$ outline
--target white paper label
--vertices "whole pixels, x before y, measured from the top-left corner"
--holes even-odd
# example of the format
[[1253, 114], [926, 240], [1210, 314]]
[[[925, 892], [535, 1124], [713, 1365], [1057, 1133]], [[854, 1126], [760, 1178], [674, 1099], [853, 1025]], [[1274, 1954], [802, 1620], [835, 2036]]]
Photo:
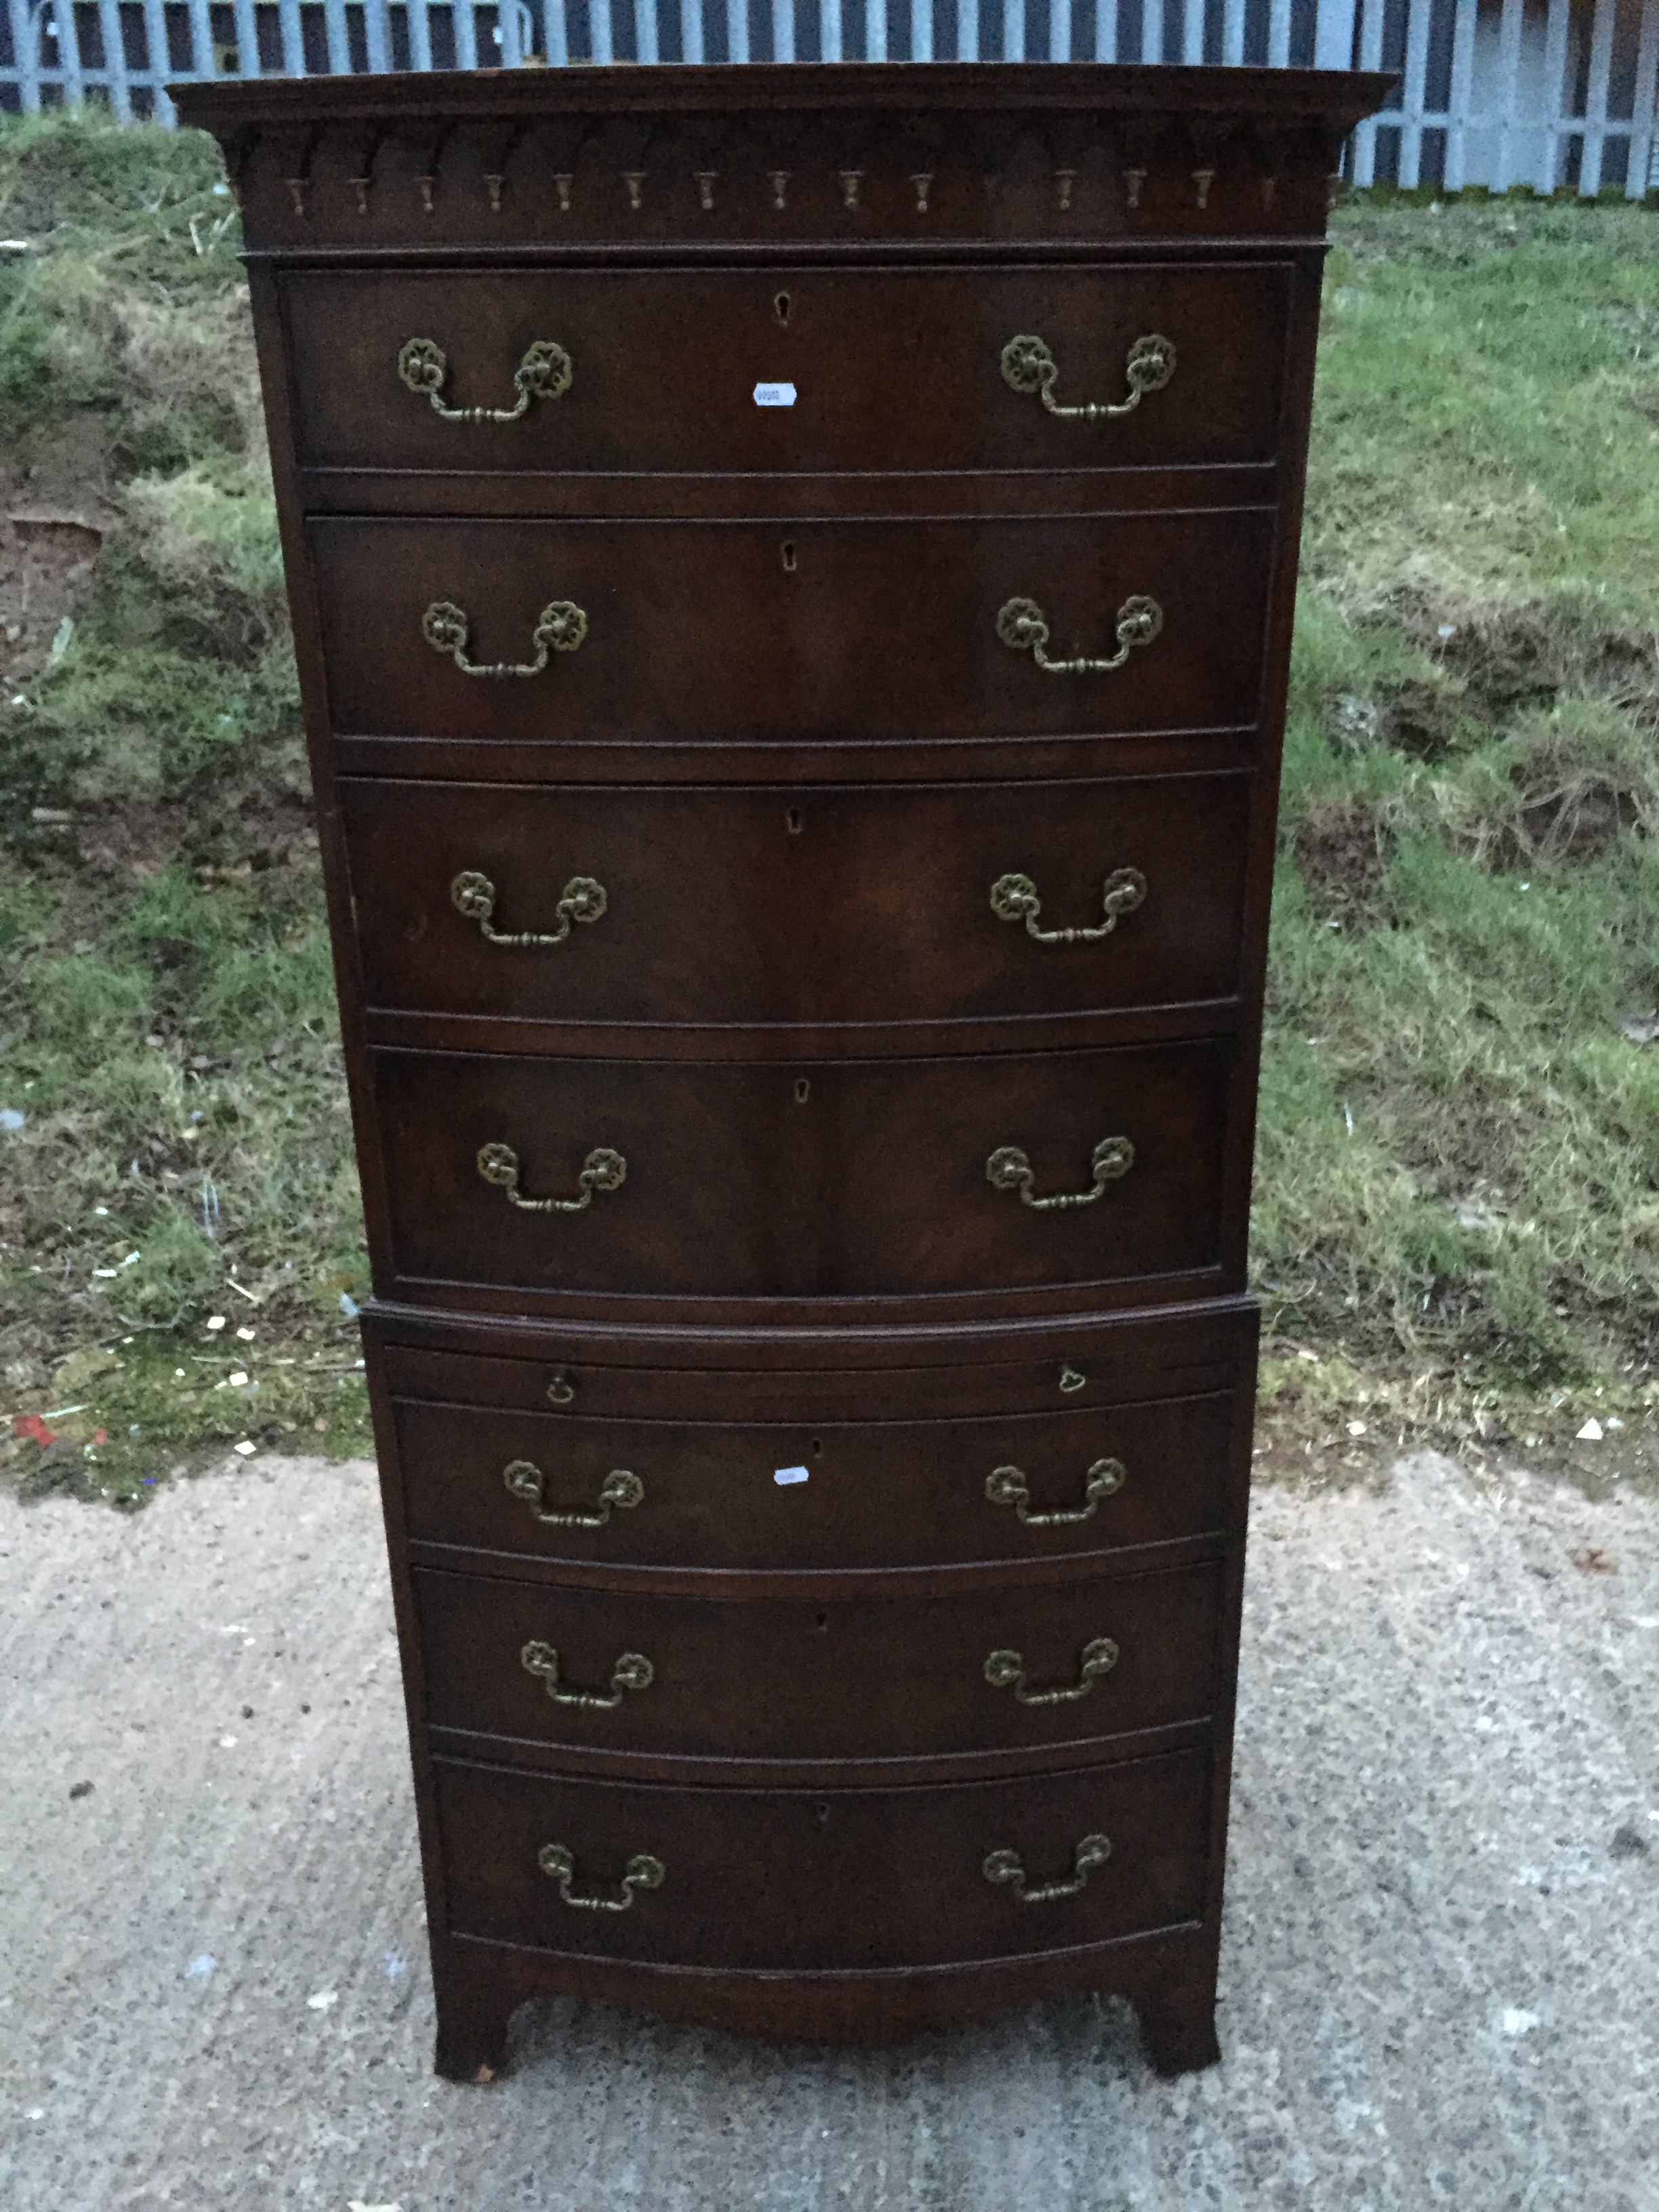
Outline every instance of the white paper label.
[[795, 403], [798, 391], [793, 383], [757, 383], [754, 389], [754, 403], [760, 407], [792, 407]]
[[804, 1465], [777, 1468], [775, 1472], [775, 1482], [780, 1486], [787, 1486], [806, 1482], [809, 1479], [809, 1471]]

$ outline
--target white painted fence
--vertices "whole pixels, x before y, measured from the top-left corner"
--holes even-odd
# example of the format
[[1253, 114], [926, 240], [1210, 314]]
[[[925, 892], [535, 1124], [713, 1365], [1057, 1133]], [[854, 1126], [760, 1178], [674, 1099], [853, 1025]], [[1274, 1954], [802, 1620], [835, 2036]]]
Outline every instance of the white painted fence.
[[296, 75], [574, 62], [1078, 59], [1385, 68], [1401, 76], [1397, 105], [1357, 132], [1347, 167], [1356, 184], [1573, 187], [1589, 196], [1611, 185], [1639, 198], [1655, 171], [1659, 0], [7, 0], [0, 27], [0, 106], [25, 111], [100, 97], [121, 120], [148, 115], [172, 123], [167, 81], [221, 75]]
[[1396, 70], [1401, 77], [1397, 108], [1359, 127], [1352, 150], [1348, 173], [1363, 186], [1384, 176], [1407, 188], [1431, 182], [1450, 191], [1477, 184], [1501, 191], [1520, 184], [1547, 192], [1571, 184], [1587, 197], [1613, 185], [1638, 198], [1654, 178], [1656, 77], [1659, 71], [1659, 0], [1361, 0], [1353, 61], [1358, 67]]

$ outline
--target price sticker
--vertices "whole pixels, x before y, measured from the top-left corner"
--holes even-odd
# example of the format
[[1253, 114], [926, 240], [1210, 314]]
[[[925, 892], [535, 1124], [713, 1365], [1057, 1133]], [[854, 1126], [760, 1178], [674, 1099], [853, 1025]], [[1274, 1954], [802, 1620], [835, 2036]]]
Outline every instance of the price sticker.
[[804, 1466], [799, 1465], [775, 1469], [774, 1481], [780, 1486], [790, 1486], [806, 1482], [809, 1479], [809, 1470]]
[[761, 407], [793, 407], [796, 401], [798, 388], [792, 383], [757, 383], [753, 394], [755, 404]]

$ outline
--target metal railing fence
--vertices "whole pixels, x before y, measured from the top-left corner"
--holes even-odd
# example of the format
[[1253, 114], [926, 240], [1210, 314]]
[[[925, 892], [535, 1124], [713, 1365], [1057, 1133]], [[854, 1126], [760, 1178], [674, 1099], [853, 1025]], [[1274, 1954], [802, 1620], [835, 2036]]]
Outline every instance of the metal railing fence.
[[1348, 167], [1356, 185], [1573, 188], [1589, 197], [1611, 187], [1639, 198], [1654, 174], [1659, 62], [1659, 0], [6, 0], [0, 24], [0, 106], [24, 112], [101, 98], [118, 119], [175, 120], [166, 82], [222, 75], [290, 76], [566, 64], [844, 60], [1104, 60], [1393, 69], [1401, 78], [1396, 105], [1358, 131]]

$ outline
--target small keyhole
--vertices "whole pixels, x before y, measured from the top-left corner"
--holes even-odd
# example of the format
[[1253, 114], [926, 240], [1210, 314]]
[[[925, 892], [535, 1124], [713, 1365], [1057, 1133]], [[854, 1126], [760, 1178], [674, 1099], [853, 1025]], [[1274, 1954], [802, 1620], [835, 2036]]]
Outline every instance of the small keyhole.
[[822, 1441], [814, 1438], [811, 1449], [812, 1455], [821, 1455], [823, 1449]]
[[790, 807], [786, 813], [786, 823], [787, 833], [793, 836], [801, 835], [804, 825], [804, 818], [800, 808]]
[[828, 1619], [827, 1614], [820, 1613], [817, 1617], [816, 1626], [819, 1632], [827, 1632], [828, 1626]]
[[807, 1103], [810, 1096], [810, 1080], [803, 1077], [796, 1079], [794, 1085], [794, 1097], [797, 1103], [802, 1105]]
[[781, 291], [775, 296], [774, 307], [777, 320], [781, 326], [787, 326], [792, 303], [790, 295], [786, 291]]
[[830, 1817], [830, 1808], [828, 1803], [821, 1802], [815, 1808], [815, 1818], [819, 1826], [827, 1825]]
[[797, 563], [795, 545], [793, 541], [783, 541], [781, 548], [782, 566], [786, 573], [795, 574]]

